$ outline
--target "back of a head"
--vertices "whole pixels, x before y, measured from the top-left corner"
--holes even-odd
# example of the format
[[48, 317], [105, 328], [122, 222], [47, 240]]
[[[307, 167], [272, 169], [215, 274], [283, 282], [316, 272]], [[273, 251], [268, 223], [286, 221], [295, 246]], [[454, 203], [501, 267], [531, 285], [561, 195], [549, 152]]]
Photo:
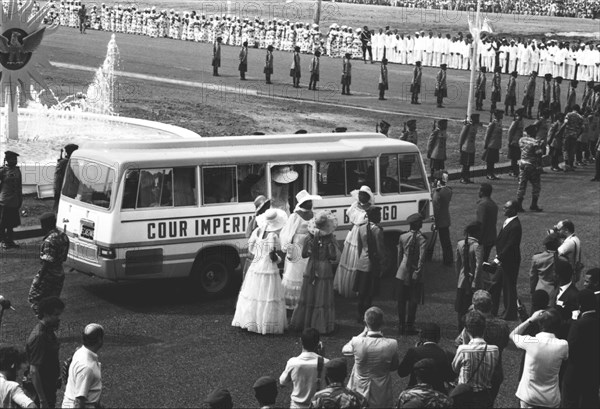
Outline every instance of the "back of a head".
[[341, 358], [335, 358], [325, 363], [325, 373], [327, 377], [331, 383], [343, 383], [347, 375], [347, 365], [345, 359]]
[[421, 326], [420, 337], [422, 341], [427, 342], [433, 342], [438, 343], [441, 337], [441, 330], [438, 324], [434, 323], [426, 323]]
[[567, 230], [572, 233], [576, 232], [575, 231], [574, 223], [571, 220], [567, 219], [566, 219], [561, 221], [563, 227]]
[[478, 311], [471, 311], [466, 314], [465, 321], [465, 328], [472, 338], [482, 338], [485, 332], [486, 320], [484, 316]]
[[378, 307], [371, 307], [365, 312], [364, 316], [364, 320], [369, 329], [375, 331], [379, 331], [383, 325], [383, 319], [384, 315], [382, 310]]
[[92, 323], [86, 326], [83, 331], [82, 336], [83, 345], [86, 347], [91, 347], [96, 345], [103, 339], [104, 335], [104, 329], [100, 324]]
[[302, 347], [308, 351], [315, 352], [320, 341], [320, 334], [318, 330], [314, 328], [306, 328], [302, 333], [301, 337]]
[[492, 185], [488, 183], [482, 183], [480, 186], [480, 190], [482, 194], [482, 196], [487, 197], [491, 197], [491, 196], [493, 189]]
[[537, 289], [532, 295], [532, 312], [533, 312], [548, 308], [549, 303], [550, 299], [548, 292], [542, 289]]
[[491, 295], [488, 291], [484, 290], [477, 290], [473, 295], [472, 302], [474, 309], [482, 313], [486, 314], [491, 312], [492, 308], [492, 304], [493, 304]]
[[254, 383], [253, 388], [255, 392], [255, 396], [260, 405], [263, 406], [275, 404], [277, 399], [278, 391], [277, 381], [275, 378], [268, 376], [261, 377]]
[[560, 285], [564, 285], [568, 283], [572, 280], [573, 274], [573, 268], [569, 260], [561, 256], [556, 258], [555, 263], [555, 269]]
[[38, 306], [38, 310], [39, 318], [49, 315], [53, 314], [56, 310], [63, 311], [65, 308], [65, 304], [60, 298], [55, 296], [51, 296], [43, 299], [39, 302]]
[[55, 214], [51, 212], [47, 212], [40, 216], [40, 222], [41, 228], [43, 233], [46, 234], [52, 230], [56, 227], [56, 216]]
[[580, 311], [583, 312], [594, 310], [596, 309], [596, 299], [595, 295], [593, 291], [589, 289], [582, 289], [578, 294], [578, 303], [580, 307]]
[[479, 238], [481, 234], [482, 226], [481, 222], [477, 221], [476, 221], [469, 223], [465, 228], [465, 233], [469, 236], [476, 238]]
[[413, 365], [413, 371], [415, 375], [418, 379], [420, 383], [425, 383], [431, 385], [434, 380], [435, 376], [435, 369], [436, 365], [434, 360], [430, 358], [426, 358], [420, 360]]
[[542, 331], [551, 333], [556, 334], [560, 329], [561, 321], [561, 317], [558, 311], [553, 308], [551, 308], [544, 311], [541, 317], [538, 322], [540, 327]]
[[232, 398], [230, 392], [226, 389], [222, 389], [218, 388], [209, 394], [204, 401], [211, 409], [232, 409], [233, 405]]
[[9, 371], [17, 369], [21, 363], [27, 362], [27, 357], [25, 351], [14, 346], [5, 344], [0, 344], [0, 371]]
[[381, 222], [381, 207], [376, 206], [372, 206], [366, 210], [366, 213], [369, 220], [370, 221], [376, 224], [380, 222]]

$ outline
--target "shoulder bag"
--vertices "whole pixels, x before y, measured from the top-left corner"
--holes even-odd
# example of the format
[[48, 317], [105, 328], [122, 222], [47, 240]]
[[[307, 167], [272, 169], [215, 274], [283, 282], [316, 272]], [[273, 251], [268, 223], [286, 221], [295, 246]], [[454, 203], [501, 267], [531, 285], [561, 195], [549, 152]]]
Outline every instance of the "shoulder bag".
[[477, 366], [465, 384], [459, 384], [449, 393], [449, 397], [453, 398], [453, 407], [468, 407], [473, 398], [474, 393], [472, 381], [475, 375], [478, 371], [485, 358], [487, 352], [487, 348], [488, 344], [486, 342], [482, 357], [479, 362]]

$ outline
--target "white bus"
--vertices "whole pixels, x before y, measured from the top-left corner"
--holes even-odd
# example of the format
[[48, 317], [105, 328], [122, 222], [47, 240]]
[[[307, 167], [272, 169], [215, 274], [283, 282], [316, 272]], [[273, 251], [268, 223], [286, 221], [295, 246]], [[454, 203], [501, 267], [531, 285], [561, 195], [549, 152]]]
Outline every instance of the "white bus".
[[111, 141], [90, 144], [76, 151], [70, 160], [63, 185], [57, 219], [58, 228], [65, 229], [71, 241], [67, 264], [77, 271], [115, 281], [187, 277], [205, 294], [219, 294], [226, 290], [233, 281], [247, 253], [246, 227], [254, 212], [253, 200], [259, 193], [271, 198], [282, 193], [281, 186], [271, 181], [272, 169], [277, 166], [290, 167], [299, 176], [287, 185], [283, 194], [293, 210], [296, 193], [303, 189], [323, 197], [314, 203], [314, 209], [331, 209], [338, 217], [337, 240], [343, 241], [351, 226], [345, 213], [354, 200], [349, 193], [365, 184], [373, 190], [376, 205], [381, 206], [386, 245], [394, 259], [399, 234], [407, 229], [406, 217], [418, 211], [425, 217], [423, 232], [430, 232], [432, 221], [431, 193], [420, 152], [414, 144], [386, 137], [380, 133], [348, 133], [218, 137], [160, 141]]

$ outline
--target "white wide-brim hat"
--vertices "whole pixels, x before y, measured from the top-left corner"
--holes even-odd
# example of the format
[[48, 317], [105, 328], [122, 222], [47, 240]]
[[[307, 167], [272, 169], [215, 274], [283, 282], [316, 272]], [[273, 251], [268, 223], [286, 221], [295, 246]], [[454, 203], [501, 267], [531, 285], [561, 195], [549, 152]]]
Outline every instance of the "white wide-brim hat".
[[306, 190], [301, 190], [296, 196], [298, 206], [299, 205], [308, 201], [320, 200], [322, 197], [318, 195], [313, 195], [309, 194]]
[[318, 233], [323, 236], [331, 234], [335, 231], [338, 225], [338, 221], [336, 216], [329, 210], [320, 210], [315, 216], [315, 217], [308, 222], [307, 229], [311, 234], [316, 235], [318, 231]]
[[294, 171], [291, 166], [280, 166], [273, 169], [272, 176], [272, 180], [277, 183], [283, 184], [287, 184], [292, 182], [296, 180], [299, 176], [298, 172]]
[[282, 229], [285, 224], [287, 220], [287, 215], [284, 210], [278, 209], [268, 209], [264, 213], [256, 217], [257, 225], [261, 228], [268, 232], [277, 231]]
[[359, 192], [363, 192], [367, 193], [370, 197], [370, 203], [373, 204], [375, 203], [375, 199], [374, 195], [369, 186], [363, 185], [358, 190], [354, 190], [351, 192], [351, 196], [356, 200], [358, 200], [358, 194]]

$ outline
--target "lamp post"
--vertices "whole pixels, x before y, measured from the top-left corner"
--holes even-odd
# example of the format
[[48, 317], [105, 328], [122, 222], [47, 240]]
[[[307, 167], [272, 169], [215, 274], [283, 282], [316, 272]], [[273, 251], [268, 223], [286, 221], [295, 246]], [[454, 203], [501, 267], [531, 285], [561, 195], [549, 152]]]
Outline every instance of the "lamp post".
[[480, 12], [481, 0], [477, 0], [476, 15], [475, 24], [474, 29], [471, 30], [471, 34], [473, 35], [473, 43], [471, 61], [471, 69], [469, 85], [469, 89], [467, 111], [467, 120], [469, 120], [471, 116], [472, 110], [472, 105], [474, 90], [474, 85], [476, 68], [476, 63], [478, 62], [478, 58], [477, 54], [478, 50], [478, 44], [480, 40]]

